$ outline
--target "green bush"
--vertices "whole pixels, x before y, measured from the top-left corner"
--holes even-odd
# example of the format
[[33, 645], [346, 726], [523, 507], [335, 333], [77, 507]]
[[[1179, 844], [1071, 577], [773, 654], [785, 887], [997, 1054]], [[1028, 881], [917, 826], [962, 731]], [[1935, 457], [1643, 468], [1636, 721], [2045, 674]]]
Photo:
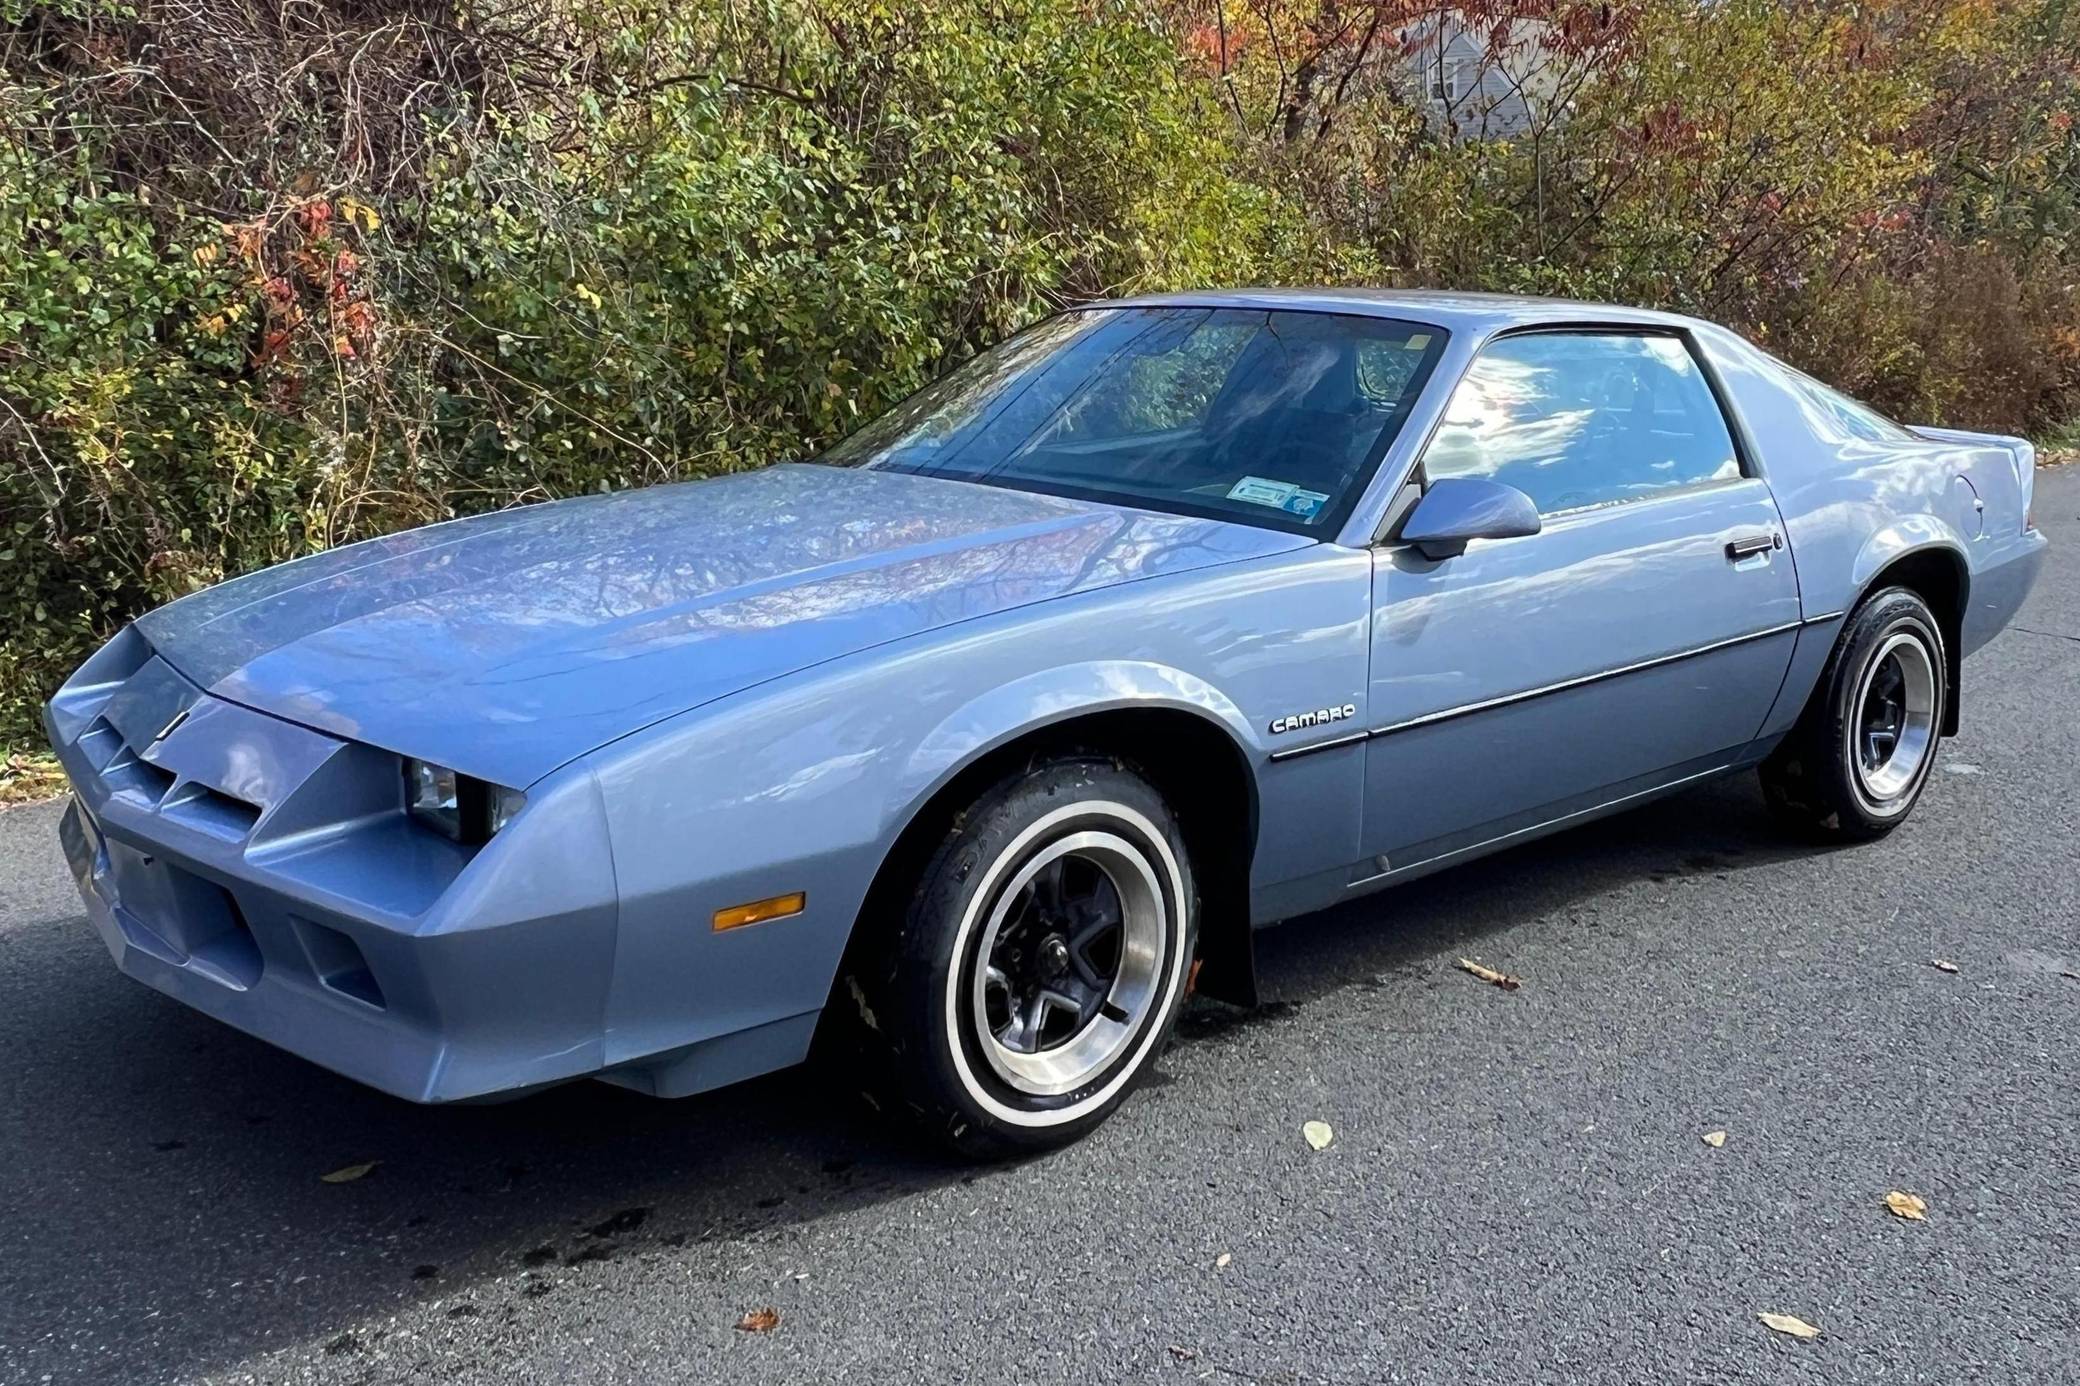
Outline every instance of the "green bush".
[[[9, 546], [0, 653], [0, 744], [28, 737], [37, 701], [126, 616], [233, 573], [393, 528], [529, 499], [745, 468], [812, 451], [931, 377], [938, 367], [1061, 303], [1124, 289], [1291, 274], [1273, 248], [1308, 243], [1275, 199], [1224, 172], [1225, 150], [1163, 32], [1138, 8], [1036, 1], [921, 11], [768, 5], [753, 25], [608, 5], [571, 20], [580, 57], [537, 77], [555, 96], [501, 105], [461, 87], [390, 138], [389, 164], [340, 180], [326, 102], [268, 115], [288, 154], [222, 174], [249, 112], [225, 111], [222, 137], [173, 147], [137, 136], [168, 114], [125, 111], [130, 141], [111, 137], [79, 75], [57, 60], [6, 96], [15, 139], [0, 146], [1, 509]], [[15, 35], [17, 51], [68, 27], [65, 13], [44, 7]]]
[[128, 616], [228, 575], [406, 525], [539, 498], [751, 467], [811, 452], [982, 344], [1061, 304], [1124, 291], [1245, 282], [1383, 282], [1565, 293], [1687, 308], [1734, 323], [1806, 367], [1917, 421], [2040, 428], [2080, 412], [2080, 149], [2073, 122], [2080, 8], [2064, 0], [1813, 0], [1468, 1], [1459, 11], [1497, 37], [1528, 16], [1556, 33], [1566, 84], [1536, 129], [1510, 140], [1447, 138], [1387, 72], [1393, 25], [1430, 6], [1204, 5], [1194, 0], [772, 0], [661, 9], [627, 0], [501, 8], [475, 0], [318, 0], [288, 13], [229, 0], [0, 0], [0, 752], [35, 743], [36, 704]]
[[301, 544], [297, 475], [309, 469], [308, 434], [267, 407], [230, 324], [253, 313], [249, 297], [223, 264], [215, 225], [176, 208], [162, 213], [93, 160], [92, 149], [10, 141], [0, 145], [0, 565], [0, 613], [0, 746], [26, 735], [37, 702], [65, 669], [136, 610], [231, 572], [295, 553]]

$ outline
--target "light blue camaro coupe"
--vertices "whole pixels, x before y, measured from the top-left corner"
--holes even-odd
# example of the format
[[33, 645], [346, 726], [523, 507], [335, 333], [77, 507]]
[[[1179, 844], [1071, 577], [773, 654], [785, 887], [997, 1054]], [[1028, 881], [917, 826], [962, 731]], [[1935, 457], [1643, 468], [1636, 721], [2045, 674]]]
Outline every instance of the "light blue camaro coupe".
[[368, 1084], [418, 1102], [484, 1098], [592, 1075], [660, 1095], [689, 1094], [798, 1062], [820, 1033], [899, 1109], [974, 1154], [1064, 1143], [1100, 1123], [1151, 1068], [1189, 991], [1253, 1000], [1250, 931], [1721, 774], [1758, 766], [1771, 805], [1813, 834], [1876, 838], [1908, 815], [1960, 710], [1960, 662], [2013, 615], [2043, 558], [2030, 515], [2034, 455], [2025, 440], [1895, 425], [1707, 322], [1558, 301], [1433, 294], [1262, 291], [1188, 294], [1099, 304], [1051, 317], [949, 374], [811, 464], [505, 511], [363, 543], [219, 585], [140, 618], [86, 663], [48, 706], [47, 729], [77, 792], [61, 834], [97, 930], [123, 971], [205, 1013]]

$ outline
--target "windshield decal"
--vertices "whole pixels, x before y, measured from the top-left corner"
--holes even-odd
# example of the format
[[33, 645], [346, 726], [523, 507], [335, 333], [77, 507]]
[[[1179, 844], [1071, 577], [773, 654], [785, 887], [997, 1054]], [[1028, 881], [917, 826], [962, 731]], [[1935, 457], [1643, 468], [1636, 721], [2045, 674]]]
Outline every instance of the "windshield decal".
[[1245, 475], [1227, 492], [1227, 498], [1275, 508], [1303, 518], [1312, 518], [1329, 499], [1327, 494], [1302, 489], [1292, 483]]

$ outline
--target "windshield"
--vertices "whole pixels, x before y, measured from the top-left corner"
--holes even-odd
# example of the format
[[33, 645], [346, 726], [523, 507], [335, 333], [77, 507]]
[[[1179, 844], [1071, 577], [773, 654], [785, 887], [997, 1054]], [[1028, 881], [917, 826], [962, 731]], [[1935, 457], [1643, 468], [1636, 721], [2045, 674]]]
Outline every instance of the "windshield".
[[823, 462], [922, 474], [1222, 519], [1326, 537], [1342, 523], [1423, 387], [1446, 335], [1438, 328], [1383, 318], [1290, 311], [1170, 307], [1085, 310], [1052, 317], [961, 366], [830, 450]]

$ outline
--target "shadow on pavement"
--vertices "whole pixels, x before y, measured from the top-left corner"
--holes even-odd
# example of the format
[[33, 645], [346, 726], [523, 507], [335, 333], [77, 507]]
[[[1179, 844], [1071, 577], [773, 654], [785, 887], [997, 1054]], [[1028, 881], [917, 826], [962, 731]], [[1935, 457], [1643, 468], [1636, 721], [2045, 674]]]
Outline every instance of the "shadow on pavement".
[[[438, 1296], [453, 1316], [525, 1315], [529, 1300], [570, 1290], [560, 1276], [569, 1265], [662, 1253], [873, 1206], [955, 1179], [991, 1178], [920, 1151], [815, 1072], [794, 1072], [674, 1104], [585, 1083], [500, 1106], [420, 1108], [385, 1098], [226, 1029], [116, 975], [90, 933], [71, 920], [29, 926], [10, 953], [8, 1125], [0, 1157], [25, 1199], [0, 1272], [0, 1340], [44, 1370], [127, 1381], [222, 1368], [260, 1350], [310, 1343], [315, 1351], [354, 1352], [347, 1325]], [[1346, 985], [1382, 987], [1530, 917], [1564, 920], [1579, 903], [1646, 876], [1735, 872], [1789, 856], [1746, 779], [1714, 786], [1260, 934], [1260, 970], [1272, 1018]], [[1215, 1038], [1250, 1019], [1225, 1007], [1197, 1003], [1180, 1031], [1186, 1044]], [[321, 1174], [372, 1160], [376, 1167], [351, 1183], [323, 1184]]]
[[1481, 941], [1537, 916], [1562, 929], [1594, 927], [1581, 903], [1640, 881], [1666, 882], [1691, 877], [1720, 878], [1824, 850], [1793, 839], [1769, 817], [1754, 777], [1746, 773], [1384, 891], [1258, 934], [1258, 963], [1266, 994], [1294, 1004], [1354, 984], [1375, 984], [1385, 976], [1413, 970], [1441, 953], [1472, 952]]

